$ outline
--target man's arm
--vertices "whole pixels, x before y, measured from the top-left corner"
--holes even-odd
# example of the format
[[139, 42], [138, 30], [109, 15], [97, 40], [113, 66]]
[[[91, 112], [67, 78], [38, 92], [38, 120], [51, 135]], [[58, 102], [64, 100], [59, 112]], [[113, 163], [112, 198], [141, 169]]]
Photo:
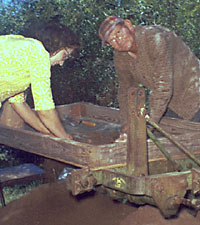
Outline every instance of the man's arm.
[[[146, 76], [144, 79], [141, 77], [140, 82], [146, 87], [150, 89], [149, 103], [150, 107], [150, 116], [154, 122], [159, 122], [167, 108], [171, 98], [173, 94], [173, 42], [171, 33], [167, 30], [163, 30], [159, 28], [152, 29], [147, 29], [145, 34], [145, 41], [143, 45], [147, 47], [142, 51], [147, 51], [149, 58], [137, 62], [145, 65], [147, 63], [151, 67], [146, 72]], [[123, 52], [115, 52], [115, 69], [118, 75], [120, 85], [118, 93], [118, 98], [120, 106], [120, 111], [121, 119], [127, 120], [127, 92], [129, 87], [131, 86], [138, 87], [138, 80], [134, 80], [134, 76], [138, 79], [140, 76], [139, 70], [133, 71], [129, 71], [135, 67], [132, 67], [127, 63], [126, 56]], [[145, 60], [149, 60], [147, 62]]]
[[[58, 137], [68, 139], [72, 139], [72, 137], [66, 133], [60, 121], [55, 109], [51, 110], [38, 111], [37, 113], [32, 110], [28, 105], [28, 104], [24, 102], [22, 103], [11, 103], [11, 104], [13, 108], [22, 118], [22, 119], [32, 127], [42, 133], [47, 134], [53, 134]], [[37, 115], [38, 113], [38, 117]]]
[[153, 74], [149, 74], [152, 78], [153, 83], [150, 92], [149, 100], [150, 110], [150, 115], [153, 121], [158, 123], [167, 109], [168, 105], [173, 94], [173, 41], [172, 37], [171, 32], [159, 32], [154, 34], [154, 38], [150, 37], [149, 43], [151, 51]]

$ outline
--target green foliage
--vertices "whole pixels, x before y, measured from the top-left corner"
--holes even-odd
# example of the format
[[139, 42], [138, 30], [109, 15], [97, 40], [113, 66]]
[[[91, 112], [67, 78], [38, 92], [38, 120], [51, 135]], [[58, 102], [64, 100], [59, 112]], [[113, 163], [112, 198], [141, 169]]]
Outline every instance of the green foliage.
[[179, 0], [175, 1], [171, 0], [114, 0], [112, 1], [104, 0], [20, 0], [10, 0], [9, 6], [2, 3], [0, 10], [0, 34], [18, 33], [22, 32], [25, 27], [30, 26], [31, 22], [39, 18], [41, 21], [56, 20], [70, 27], [81, 36], [82, 44], [82, 50], [79, 58], [75, 60], [68, 60], [61, 69], [59, 66], [52, 68], [52, 86], [54, 98], [56, 104], [65, 104], [80, 101], [87, 101], [102, 105], [117, 106], [116, 94], [117, 92], [117, 82], [112, 59], [113, 55], [111, 47], [101, 48], [101, 43], [98, 37], [98, 29], [101, 22], [109, 15], [115, 15], [131, 19], [134, 25], [147, 25], [158, 24], [169, 28], [177, 33], [188, 44], [195, 54], [199, 57], [199, 47], [200, 25], [199, 21], [200, 15], [200, 0]]
[[6, 147], [7, 146], [1, 145], [0, 146], [0, 168], [3, 168], [7, 166], [11, 166], [11, 162], [14, 161], [14, 155], [11, 149]]
[[[21, 184], [14, 185], [13, 187], [4, 187], [3, 190], [5, 201], [6, 205], [7, 204], [15, 200], [20, 198], [21, 197], [25, 194], [29, 192], [35, 188], [41, 185], [43, 183], [39, 180], [31, 182], [30, 183], [25, 185]], [[1, 208], [1, 203], [0, 206]]]
[[22, 163], [34, 163], [38, 165], [42, 162], [42, 158], [34, 154], [33, 154], [16, 149], [4, 145], [0, 145], [0, 168], [3, 168], [18, 165]]
[[[0, 0], [0, 34], [21, 33], [27, 26], [31, 26], [31, 22], [38, 19], [44, 22], [51, 20], [56, 20], [70, 27], [75, 32], [80, 35], [82, 43], [82, 50], [78, 59], [66, 61], [63, 67], [56, 66], [52, 68], [52, 87], [54, 99], [57, 105], [81, 101], [91, 102], [102, 105], [118, 107], [116, 97], [118, 84], [113, 65], [113, 50], [109, 47], [101, 48], [101, 42], [98, 36], [98, 30], [100, 23], [104, 20], [106, 16], [115, 15], [125, 18], [129, 18], [134, 25], [161, 25], [167, 27], [173, 31], [183, 39], [197, 56], [200, 57], [199, 36], [200, 38], [200, 25], [199, 21], [200, 15], [200, 0], [141, 0], [82, 0], [10, 0], [8, 5], [5, 0]], [[30, 154], [4, 146], [0, 146], [0, 157], [1, 167], [10, 166], [29, 161], [35, 161], [35, 157]], [[33, 105], [30, 92], [28, 98], [30, 104]]]

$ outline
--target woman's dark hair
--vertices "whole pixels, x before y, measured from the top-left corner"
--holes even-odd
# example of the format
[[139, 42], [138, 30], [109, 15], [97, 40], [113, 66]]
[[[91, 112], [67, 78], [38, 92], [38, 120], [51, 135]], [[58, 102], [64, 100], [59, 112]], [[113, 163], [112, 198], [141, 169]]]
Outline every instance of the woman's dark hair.
[[42, 42], [46, 50], [51, 54], [58, 50], [66, 47], [75, 48], [72, 54], [73, 57], [77, 57], [81, 45], [79, 36], [74, 33], [70, 28], [62, 24], [55, 22], [42, 23], [40, 22], [35, 22], [30, 25], [29, 28], [24, 30], [23, 34], [24, 36], [33, 38], [38, 40]]

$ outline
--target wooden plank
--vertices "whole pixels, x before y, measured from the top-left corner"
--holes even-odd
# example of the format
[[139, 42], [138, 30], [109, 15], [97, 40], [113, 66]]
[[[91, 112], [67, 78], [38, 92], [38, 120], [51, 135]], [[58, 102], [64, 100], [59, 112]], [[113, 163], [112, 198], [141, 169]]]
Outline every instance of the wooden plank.
[[83, 102], [79, 102], [81, 103], [76, 103], [64, 105], [56, 106], [56, 108], [58, 112], [61, 119], [63, 119], [67, 116], [71, 115], [72, 116], [87, 117], [91, 119], [112, 123], [120, 124], [119, 109], [114, 108], [95, 105], [91, 103]]
[[[44, 174], [44, 170], [31, 163], [24, 163], [26, 164], [22, 164], [15, 166], [9, 167], [1, 169], [0, 170], [0, 180], [1, 186], [3, 183], [4, 187], [6, 185], [11, 181], [16, 180], [14, 181], [20, 180], [24, 178], [31, 177], [40, 177], [40, 175]], [[12, 183], [14, 183], [13, 181]]]
[[[86, 145], [84, 149], [80, 142], [76, 143], [70, 140], [66, 140], [59, 138], [53, 137], [35, 132], [25, 130], [6, 127], [0, 126], [1, 133], [0, 134], [0, 143], [16, 148], [29, 152], [51, 158], [68, 163], [69, 161], [74, 163], [74, 165], [79, 164], [80, 160], [85, 166], [88, 162], [88, 158], [89, 152]], [[78, 158], [77, 156], [78, 153]]]
[[85, 105], [85, 116], [92, 119], [97, 119], [97, 120], [111, 123], [120, 124], [119, 109], [108, 107], [101, 106], [95, 105], [89, 103]]
[[[0, 143], [3, 144], [32, 153], [36, 154], [57, 160], [65, 163], [70, 164], [81, 167], [99, 167], [116, 164], [120, 162], [124, 159], [125, 161], [125, 156], [122, 149], [123, 149], [119, 142], [117, 143], [105, 145], [92, 145], [71, 140], [67, 140], [59, 138], [53, 137], [35, 132], [21, 129], [5, 127], [6, 126], [0, 126]], [[122, 157], [116, 157], [116, 155], [120, 155]]]
[[[12, 147], [36, 154], [62, 162], [80, 167], [90, 167], [91, 169], [108, 168], [126, 165], [127, 147], [127, 141], [115, 142], [111, 144], [97, 145], [88, 144], [72, 140], [66, 140], [41, 134], [30, 128], [24, 128], [22, 129], [9, 127], [0, 125], [0, 143]], [[197, 123], [169, 118], [166, 118], [161, 121], [162, 126], [168, 131], [170, 130], [172, 134], [175, 133], [174, 138], [182, 144], [194, 154], [200, 155], [200, 139], [199, 124]], [[119, 110], [117, 109], [99, 106], [88, 103], [76, 103], [57, 107], [58, 111], [61, 118], [72, 114], [72, 107], [78, 107], [79, 111], [78, 112], [80, 116], [85, 116], [89, 118], [111, 123], [119, 124]], [[149, 162], [157, 162], [166, 161], [166, 159], [152, 141], [148, 140], [147, 142], [148, 150], [148, 158]], [[166, 138], [162, 137], [159, 139], [166, 149], [172, 156], [173, 158], [178, 159], [185, 158], [185, 155], [175, 147]]]
[[87, 103], [79, 102], [80, 103], [75, 103], [64, 105], [62, 105], [56, 106], [56, 109], [59, 115], [62, 121], [66, 116], [72, 115], [71, 116], [79, 117], [77, 116], [81, 117], [86, 115], [85, 108], [87, 107]]
[[127, 154], [126, 149], [127, 143], [122, 141], [123, 142], [117, 142], [112, 144], [102, 145], [96, 146], [94, 151], [92, 151], [90, 164], [89, 167], [94, 169], [98, 169], [104, 167], [110, 168], [114, 167], [123, 166], [126, 164], [126, 158]]
[[[81, 167], [99, 168], [107, 166], [107, 167], [111, 167], [115, 165], [121, 165], [121, 166], [126, 164], [126, 151], [127, 145], [126, 141], [124, 142], [117, 142], [112, 144], [100, 145], [91, 145], [69, 140], [65, 140], [45, 135], [35, 132], [30, 131], [22, 130], [15, 128], [11, 129], [7, 127], [0, 126], [1, 133], [0, 134], [0, 143], [29, 152], [40, 155], [60, 161], [69, 164]], [[200, 155], [200, 133], [191, 133], [186, 136], [184, 135], [175, 136], [176, 141], [177, 140], [190, 150], [193, 154]], [[147, 144], [148, 148], [148, 156], [149, 162], [157, 161], [162, 160], [166, 160], [163, 155], [151, 140], [148, 140]], [[173, 158], [178, 159], [185, 158], [184, 154], [170, 143], [166, 138], [159, 138], [159, 139], [166, 149], [172, 156]]]
[[175, 118], [163, 117], [163, 118], [160, 123], [160, 126], [165, 130], [171, 134], [175, 134], [177, 135], [181, 134], [185, 134], [193, 132], [200, 132], [200, 123], [198, 122], [194, 122], [186, 120], [177, 119]]
[[58, 113], [61, 120], [63, 120], [65, 116], [70, 115], [71, 115], [71, 104], [66, 104], [68, 105], [62, 105], [56, 106], [56, 109]]
[[[200, 133], [198, 132], [193, 132], [191, 133], [187, 133], [187, 135], [184, 134], [180, 135], [173, 135], [174, 139], [176, 140], [188, 149], [190, 150], [190, 152], [196, 155], [200, 155]], [[159, 138], [159, 140], [173, 158], [178, 159], [186, 158], [185, 154], [182, 152], [170, 142], [167, 138], [163, 137]], [[150, 161], [159, 160], [161, 160], [165, 158], [154, 143], [150, 140], [148, 140], [148, 151], [149, 156], [148, 156]]]

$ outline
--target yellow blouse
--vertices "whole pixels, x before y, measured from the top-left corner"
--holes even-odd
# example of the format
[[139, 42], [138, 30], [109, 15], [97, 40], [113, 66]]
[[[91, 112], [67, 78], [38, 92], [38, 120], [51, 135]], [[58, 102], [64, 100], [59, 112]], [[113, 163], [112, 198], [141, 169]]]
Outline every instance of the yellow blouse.
[[50, 81], [51, 72], [50, 71], [50, 62], [49, 53], [45, 49], [40, 41], [30, 38], [26, 38], [20, 35], [1, 35], [0, 38], [0, 108], [1, 106], [1, 102], [9, 98], [9, 102], [15, 102], [20, 103], [25, 101], [24, 92], [29, 86], [31, 83], [31, 88], [34, 101], [35, 110], [47, 110], [55, 108], [55, 105], [52, 96]]

